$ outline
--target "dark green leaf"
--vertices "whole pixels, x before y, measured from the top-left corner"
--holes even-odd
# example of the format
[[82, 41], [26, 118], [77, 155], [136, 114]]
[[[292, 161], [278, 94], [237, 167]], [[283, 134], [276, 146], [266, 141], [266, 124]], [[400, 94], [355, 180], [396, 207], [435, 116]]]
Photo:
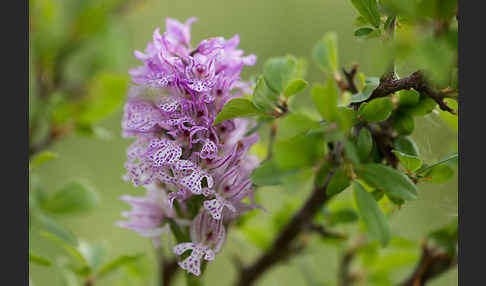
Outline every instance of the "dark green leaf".
[[138, 254], [134, 255], [122, 255], [109, 262], [100, 268], [100, 270], [97, 275], [97, 278], [101, 278], [117, 270], [121, 267], [125, 266], [134, 262], [141, 258], [144, 254]]
[[316, 45], [313, 51], [313, 55], [314, 59], [322, 70], [330, 73], [334, 73], [338, 72], [339, 62], [338, 63], [337, 44], [337, 34], [333, 32], [328, 32]]
[[360, 116], [364, 120], [371, 123], [376, 122], [380, 122], [386, 120], [391, 114], [393, 110], [393, 104], [389, 98], [385, 97], [386, 98], [377, 98], [372, 100], [366, 104], [361, 104], [360, 108], [358, 112], [358, 116]]
[[327, 187], [326, 191], [329, 196], [333, 196], [338, 194], [346, 189], [350, 184], [350, 179], [347, 174], [345, 169], [341, 168], [332, 176], [332, 177]]
[[369, 157], [372, 150], [373, 144], [373, 140], [372, 136], [370, 132], [367, 128], [361, 128], [361, 129], [358, 136], [357, 143], [357, 148], [358, 154], [362, 161]]
[[395, 154], [406, 169], [411, 171], [414, 172], [419, 169], [422, 165], [422, 160], [420, 159], [416, 156], [409, 155], [396, 150], [391, 151]]
[[305, 80], [301, 79], [298, 79], [294, 80], [287, 85], [285, 89], [284, 94], [287, 97], [289, 97], [302, 91], [306, 88], [308, 84]]
[[341, 224], [352, 223], [358, 220], [358, 215], [354, 210], [350, 209], [344, 209], [336, 211], [330, 214], [326, 219], [330, 224]]
[[412, 133], [414, 129], [415, 125], [414, 124], [414, 118], [408, 114], [404, 113], [398, 113], [393, 119], [393, 128], [400, 134], [404, 135], [408, 135]]
[[259, 110], [257, 109], [249, 99], [243, 98], [236, 98], [232, 99], [224, 105], [222, 110], [217, 116], [213, 124], [213, 126], [225, 120], [232, 119], [238, 117], [249, 117], [261, 114], [264, 114]]
[[351, 0], [351, 1], [355, 7], [364, 19], [375, 27], [378, 28], [381, 22], [377, 4], [376, 0]]
[[414, 156], [419, 156], [419, 153], [418, 148], [416, 144], [411, 138], [404, 136], [400, 136], [398, 137], [397, 137], [394, 143], [394, 148], [399, 151], [406, 154]]
[[357, 182], [353, 182], [353, 186], [355, 198], [359, 213], [371, 236], [379, 240], [383, 246], [386, 246], [390, 240], [390, 236], [391, 236], [388, 224], [385, 216], [375, 199], [369, 192], [365, 191], [361, 185]]
[[344, 146], [345, 154], [346, 158], [350, 160], [355, 167], [359, 166], [361, 164], [357, 148], [356, 147], [351, 141], [347, 140], [344, 142]]
[[29, 171], [35, 168], [44, 163], [57, 158], [59, 156], [58, 155], [49, 151], [43, 151], [43, 152], [36, 154], [29, 164]]
[[366, 164], [357, 170], [358, 172], [358, 176], [368, 184], [376, 188], [384, 191], [387, 195], [406, 200], [415, 199], [417, 196], [417, 190], [415, 184], [404, 174], [397, 170], [381, 164]]
[[269, 112], [273, 111], [275, 106], [278, 104], [279, 98], [279, 94], [275, 92], [270, 88], [268, 86], [263, 76], [259, 76], [253, 95], [252, 101], [256, 108], [262, 111]]
[[51, 261], [48, 259], [39, 255], [34, 254], [30, 252], [29, 253], [29, 262], [32, 262], [42, 266], [49, 266], [51, 265]]
[[90, 187], [85, 183], [78, 181], [73, 181], [68, 183], [42, 203], [42, 208], [48, 212], [57, 213], [73, 213], [89, 211], [96, 207], [99, 202], [98, 194]]
[[366, 36], [372, 32], [374, 31], [374, 29], [369, 27], [361, 27], [356, 30], [355, 29], [354, 35], [357, 37], [361, 37]]
[[295, 74], [296, 70], [297, 61], [294, 57], [290, 56], [279, 58], [274, 58], [267, 60], [264, 66], [264, 78], [269, 87], [276, 92], [280, 93], [284, 91], [284, 90], [293, 78]]
[[415, 116], [423, 116], [431, 112], [436, 107], [437, 103], [432, 99], [428, 97], [421, 97], [419, 103], [408, 111], [409, 114]]

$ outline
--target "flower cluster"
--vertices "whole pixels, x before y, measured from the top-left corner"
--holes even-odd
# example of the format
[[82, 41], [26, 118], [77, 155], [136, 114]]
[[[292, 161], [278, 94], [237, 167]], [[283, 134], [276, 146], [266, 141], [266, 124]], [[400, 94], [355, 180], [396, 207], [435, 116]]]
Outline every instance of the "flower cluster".
[[256, 59], [255, 55], [243, 56], [243, 51], [238, 49], [239, 39], [238, 34], [228, 40], [220, 37], [204, 40], [194, 49], [190, 44], [190, 26], [196, 20], [192, 17], [184, 24], [172, 19], [166, 19], [166, 32], [162, 34], [156, 29], [144, 52], [135, 51], [135, 57], [144, 64], [129, 71], [134, 84], [130, 88], [122, 122], [123, 136], [137, 138], [127, 150], [126, 174], [124, 178], [137, 186], [145, 186], [148, 191], [145, 198], [121, 197], [133, 206], [133, 210], [122, 214], [131, 220], [117, 223], [157, 241], [170, 219], [184, 227], [184, 221], [190, 220], [190, 242], [180, 242], [173, 250], [178, 256], [191, 249], [190, 255], [179, 263], [182, 268], [199, 276], [201, 259], [212, 261], [224, 242], [227, 225], [241, 214], [256, 207], [253, 198], [253, 188], [249, 175], [259, 162], [248, 150], [258, 139], [257, 134], [244, 136], [252, 126], [249, 121], [241, 119], [227, 120], [213, 126], [214, 119], [228, 100], [249, 91], [249, 83], [241, 81], [240, 72], [245, 65], [255, 65]]

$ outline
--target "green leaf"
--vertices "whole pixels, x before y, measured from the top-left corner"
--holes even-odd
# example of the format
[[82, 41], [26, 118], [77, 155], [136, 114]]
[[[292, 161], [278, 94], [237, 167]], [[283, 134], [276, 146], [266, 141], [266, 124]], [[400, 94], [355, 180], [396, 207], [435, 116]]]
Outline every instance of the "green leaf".
[[387, 221], [385, 216], [372, 194], [364, 190], [362, 186], [358, 182], [354, 182], [353, 186], [355, 198], [359, 213], [367, 229], [371, 236], [379, 240], [383, 246], [386, 246], [390, 240], [391, 235]]
[[358, 176], [368, 184], [376, 188], [384, 191], [388, 195], [401, 199], [407, 200], [416, 199], [417, 195], [417, 190], [415, 184], [405, 175], [401, 172], [397, 170], [381, 164], [376, 164], [366, 164], [357, 170], [358, 172]]
[[58, 213], [62, 214], [84, 212], [94, 209], [99, 203], [99, 198], [97, 193], [88, 185], [80, 181], [73, 181], [66, 184], [41, 204], [42, 208], [47, 211], [53, 213]]
[[46, 232], [41, 232], [40, 234], [41, 236], [54, 242], [60, 246], [73, 258], [84, 266], [88, 266], [88, 262], [87, 261], [78, 249], [67, 243], [63, 239], [52, 233]]
[[232, 99], [224, 105], [222, 110], [217, 116], [213, 124], [213, 126], [225, 120], [232, 119], [238, 117], [249, 117], [257, 115], [264, 114], [255, 107], [251, 101], [245, 98], [235, 98]]
[[299, 135], [295, 137], [278, 141], [274, 145], [274, 159], [278, 166], [283, 170], [313, 166], [323, 155], [325, 148], [325, 144], [320, 135], [316, 134], [310, 135]]
[[393, 128], [400, 134], [404, 135], [408, 135], [412, 133], [414, 129], [415, 125], [414, 124], [414, 119], [411, 115], [404, 113], [399, 113], [395, 116], [394, 114], [393, 123]]
[[338, 99], [338, 91], [334, 80], [330, 77], [327, 82], [326, 87], [318, 84], [314, 85], [311, 91], [311, 94], [314, 104], [321, 115], [326, 121], [331, 122], [336, 122], [338, 118], [338, 114], [339, 110], [337, 105]]
[[375, 27], [378, 28], [381, 22], [377, 4], [376, 0], [351, 0], [351, 1], [355, 7], [364, 19]]
[[412, 107], [415, 106], [419, 103], [420, 99], [420, 94], [416, 91], [413, 89], [409, 89], [411, 90], [401, 90], [397, 92], [398, 104], [399, 102], [400, 107], [404, 106], [408, 107]]
[[270, 112], [274, 110], [274, 108], [279, 102], [279, 94], [275, 92], [269, 87], [265, 81], [263, 76], [259, 76], [255, 89], [253, 94], [252, 101], [255, 107], [262, 111]]
[[361, 128], [361, 129], [358, 136], [357, 143], [357, 150], [359, 157], [363, 160], [367, 159], [369, 157], [373, 147], [373, 140], [372, 136], [370, 132], [367, 128]]
[[280, 93], [284, 91], [284, 90], [293, 78], [295, 74], [296, 69], [297, 61], [294, 57], [290, 56], [285, 57], [268, 59], [264, 66], [264, 78], [269, 87], [276, 92]]
[[322, 70], [330, 73], [334, 73], [338, 72], [339, 63], [338, 61], [337, 34], [334, 32], [327, 32], [324, 36], [315, 46], [313, 52], [313, 57], [314, 59]]
[[422, 165], [423, 161], [416, 156], [409, 155], [396, 150], [391, 151], [396, 155], [405, 168], [410, 171], [414, 172], [419, 169]]
[[29, 253], [29, 262], [32, 262], [42, 266], [49, 266], [52, 264], [50, 260], [46, 258], [39, 255], [34, 254], [30, 252]]
[[358, 215], [354, 210], [350, 209], [344, 209], [336, 211], [330, 214], [326, 219], [329, 223], [334, 225], [337, 224], [341, 224], [352, 223], [358, 220]]
[[355, 167], [360, 166], [361, 162], [359, 156], [358, 151], [355, 144], [353, 144], [350, 140], [346, 140], [344, 143], [345, 157], [350, 160]]
[[374, 29], [369, 27], [361, 27], [354, 31], [354, 36], [358, 37], [362, 37], [366, 36], [372, 32], [374, 31]]
[[308, 84], [305, 80], [301, 79], [296, 79], [288, 84], [285, 89], [284, 94], [287, 97], [289, 97], [303, 91], [307, 86]]
[[366, 104], [365, 103], [361, 104], [360, 109], [359, 107], [358, 115], [364, 120], [371, 123], [376, 122], [380, 122], [386, 120], [391, 114], [393, 110], [393, 104], [389, 98], [385, 97], [386, 98], [377, 98], [372, 100]]
[[450, 179], [454, 176], [454, 171], [449, 165], [445, 164], [439, 164], [441, 165], [436, 165], [431, 168], [427, 168], [427, 169], [428, 170], [419, 172], [425, 177], [430, 178], [427, 182], [437, 183], [441, 183], [446, 181]]
[[43, 151], [43, 152], [36, 154], [29, 164], [29, 171], [49, 161], [57, 158], [59, 156], [58, 155], [49, 151]]
[[356, 94], [354, 94], [351, 96], [350, 103], [354, 103], [361, 102], [366, 100], [372, 95], [373, 91], [377, 88], [378, 84], [374, 83], [367, 83], [362, 90], [362, 91]]
[[81, 240], [78, 247], [79, 252], [81, 253], [86, 260], [89, 267], [92, 271], [96, 271], [101, 265], [106, 255], [106, 249], [103, 245], [99, 244], [91, 244], [85, 241]]
[[423, 116], [428, 114], [433, 111], [437, 104], [434, 100], [428, 97], [421, 97], [419, 103], [408, 111], [409, 114], [415, 116]]
[[83, 102], [82, 110], [78, 120], [84, 123], [95, 123], [104, 118], [113, 112], [119, 109], [125, 96], [129, 80], [127, 76], [111, 73], [102, 73], [96, 77], [90, 84], [87, 91], [88, 97]]
[[338, 194], [346, 189], [350, 184], [350, 179], [347, 174], [345, 169], [341, 168], [332, 176], [332, 177], [329, 183], [326, 191], [329, 196], [333, 196]]
[[297, 170], [283, 170], [278, 166], [274, 160], [269, 160], [264, 162], [252, 172], [250, 178], [255, 185], [263, 186], [268, 185], [277, 185], [282, 184], [285, 178], [290, 175], [295, 173]]
[[403, 153], [414, 156], [419, 156], [419, 153], [418, 148], [415, 142], [410, 138], [406, 136], [400, 136], [395, 139], [394, 146], [395, 149]]
[[39, 210], [31, 209], [31, 212], [36, 213], [32, 216], [43, 226], [47, 232], [51, 233], [60, 239], [65, 243], [74, 247], [77, 247], [78, 241], [76, 237], [72, 232], [56, 222], [52, 219], [43, 213]]
[[317, 129], [321, 128], [321, 124], [314, 120], [313, 120], [306, 115], [302, 113], [291, 113], [286, 116], [278, 120], [278, 128], [277, 139], [290, 138], [308, 131]]
[[454, 160], [458, 158], [458, 153], [456, 152], [438, 161], [433, 163], [426, 166], [425, 166], [418, 171], [423, 172], [432, 168], [438, 165], [440, 165], [448, 162], [452, 160]]
[[138, 254], [134, 255], [122, 255], [109, 262], [100, 268], [99, 272], [97, 274], [97, 278], [101, 278], [121, 268], [122, 267], [132, 263], [136, 261], [141, 258], [144, 254]]

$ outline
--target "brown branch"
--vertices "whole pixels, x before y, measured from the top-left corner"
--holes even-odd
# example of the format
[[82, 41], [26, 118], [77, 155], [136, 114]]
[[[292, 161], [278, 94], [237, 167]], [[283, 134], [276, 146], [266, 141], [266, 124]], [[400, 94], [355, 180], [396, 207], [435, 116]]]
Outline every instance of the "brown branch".
[[413, 272], [404, 282], [399, 285], [404, 286], [424, 286], [430, 280], [442, 274], [457, 265], [457, 255], [452, 256], [445, 252], [439, 251], [424, 243], [422, 250], [422, 255]]
[[286, 259], [293, 251], [292, 244], [295, 239], [313, 219], [316, 214], [323, 205], [327, 202], [329, 198], [326, 193], [327, 186], [335, 171], [332, 169], [326, 179], [324, 186], [320, 188], [316, 187], [309, 198], [296, 214], [295, 214], [287, 225], [275, 240], [273, 244], [269, 250], [261, 256], [252, 264], [246, 267], [241, 268], [238, 280], [235, 285], [242, 286], [247, 286], [251, 285], [269, 269], [276, 264]]
[[437, 103], [442, 110], [455, 114], [455, 111], [448, 106], [443, 100], [447, 95], [442, 92], [436, 90], [430, 86], [425, 77], [422, 71], [417, 71], [406, 77], [399, 79], [382, 79], [378, 87], [374, 90], [372, 94], [366, 101], [369, 101], [375, 98], [387, 96], [401, 90], [413, 88], [422, 94], [431, 98]]
[[353, 64], [351, 69], [349, 72], [347, 71], [343, 68], [342, 70], [345, 76], [346, 80], [346, 89], [350, 91], [353, 94], [355, 94], [359, 92], [354, 82], [354, 78], [357, 72], [359, 66], [356, 62], [355, 64]]

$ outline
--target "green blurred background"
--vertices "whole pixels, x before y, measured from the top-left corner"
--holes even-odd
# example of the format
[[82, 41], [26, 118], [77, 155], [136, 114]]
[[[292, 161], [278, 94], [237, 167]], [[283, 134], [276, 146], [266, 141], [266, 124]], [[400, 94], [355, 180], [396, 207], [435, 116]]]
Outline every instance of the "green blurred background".
[[[205, 38], [216, 36], [230, 37], [238, 33], [241, 39], [240, 47], [247, 53], [253, 53], [258, 56], [258, 65], [244, 69], [243, 78], [261, 72], [263, 62], [270, 57], [291, 54], [307, 59], [310, 63], [307, 79], [311, 82], [324, 81], [324, 76], [311, 61], [312, 46], [328, 31], [336, 31], [338, 35], [340, 64], [348, 68], [354, 62], [360, 63], [360, 70], [371, 76], [379, 76], [382, 64], [374, 50], [381, 44], [378, 40], [358, 41], [353, 35], [353, 22], [357, 14], [350, 1], [334, 0], [307, 0], [185, 1], [132, 1], [119, 16], [111, 19], [107, 31], [89, 40], [87, 47], [79, 50], [67, 63], [66, 76], [74, 80], [82, 80], [90, 71], [83, 67], [83, 62], [93, 58], [102, 58], [98, 64], [105, 65], [107, 70], [123, 74], [138, 64], [133, 55], [133, 49], [143, 50], [147, 42], [151, 40], [153, 30], [159, 26], [164, 30], [166, 16], [184, 21], [189, 17], [195, 16], [200, 20], [192, 26], [192, 45]], [[143, 195], [142, 188], [136, 188], [120, 179], [124, 173], [125, 149], [132, 141], [121, 138], [121, 120], [122, 112], [121, 108], [99, 124], [113, 134], [110, 140], [99, 140], [72, 134], [50, 148], [61, 156], [57, 159], [44, 165], [38, 170], [47, 191], [54, 190], [73, 177], [82, 177], [100, 193], [102, 202], [100, 207], [87, 215], [64, 217], [58, 217], [60, 222], [71, 229], [80, 238], [92, 242], [107, 243], [110, 258], [120, 254], [147, 253], [141, 264], [146, 277], [132, 285], [155, 285], [155, 259], [151, 242], [130, 231], [116, 227], [113, 223], [120, 219], [120, 211], [130, 208], [118, 199], [122, 194]], [[447, 223], [457, 215], [457, 177], [444, 184], [419, 184], [420, 195], [418, 200], [408, 203], [391, 215], [391, 226], [394, 235], [419, 242], [428, 232]], [[335, 285], [337, 277], [338, 260], [342, 249], [333, 244], [323, 243], [318, 239], [312, 239], [308, 251], [286, 264], [282, 264], [267, 272], [257, 285]], [[437, 115], [431, 114], [416, 121], [416, 130], [412, 136], [418, 144], [426, 162], [431, 162], [457, 150], [457, 132], [442, 123]], [[252, 260], [261, 250], [247, 241], [242, 231], [231, 230], [226, 245], [215, 261], [207, 268], [206, 277], [207, 285], [231, 285], [236, 272], [232, 257], [239, 255], [246, 263]], [[270, 188], [261, 188], [259, 199], [268, 211], [251, 215], [257, 232], [265, 232], [265, 225], [271, 223], [271, 216], [291, 199], [300, 202], [309, 190], [293, 191], [288, 189]], [[63, 285], [56, 270], [30, 265], [31, 280], [37, 285]], [[51, 258], [63, 253], [58, 247], [40, 237], [33, 231], [30, 237], [30, 247], [38, 253]], [[38, 1], [53, 4], [51, 15], [62, 14], [66, 6], [76, 10], [77, 1]], [[434, 280], [430, 285], [457, 285], [457, 268]], [[414, 265], [414, 262], [399, 264], [393, 274], [399, 281], [409, 273]], [[99, 281], [95, 285], [125, 285], [123, 273]], [[60, 23], [52, 29], [61, 33], [65, 27]], [[183, 278], [178, 274], [175, 285], [183, 285]], [[30, 37], [44, 37], [33, 31]], [[308, 97], [308, 91], [298, 96]], [[417, 247], [415, 258], [420, 254]], [[264, 237], [272, 234], [262, 233]], [[105, 56], [107, 63], [102, 62]]]

